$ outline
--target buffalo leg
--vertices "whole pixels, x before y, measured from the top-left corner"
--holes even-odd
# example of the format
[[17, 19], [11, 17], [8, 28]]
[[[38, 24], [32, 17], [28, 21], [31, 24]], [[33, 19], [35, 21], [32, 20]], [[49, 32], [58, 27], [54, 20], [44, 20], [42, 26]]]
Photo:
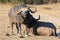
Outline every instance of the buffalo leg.
[[18, 26], [16, 22], [17, 33], [19, 33], [19, 24]]
[[13, 34], [13, 23], [11, 23], [12, 29], [12, 36]]

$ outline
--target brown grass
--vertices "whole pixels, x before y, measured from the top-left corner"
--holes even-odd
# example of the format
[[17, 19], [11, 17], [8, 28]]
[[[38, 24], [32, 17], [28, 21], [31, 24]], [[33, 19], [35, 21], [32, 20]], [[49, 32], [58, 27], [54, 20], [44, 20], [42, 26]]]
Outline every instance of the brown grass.
[[[50, 5], [51, 4], [47, 5], [36, 5], [38, 6], [34, 5], [37, 9], [37, 10], [36, 14], [32, 15], [36, 18], [38, 18], [39, 13], [41, 17], [40, 21], [48, 22], [52, 22], [56, 27], [57, 28], [57, 32], [60, 32], [58, 28], [60, 28], [60, 4], [56, 4]], [[14, 26], [14, 34], [15, 34], [17, 35], [13, 35], [12, 37], [11, 32], [11, 28], [12, 27], [8, 28], [9, 24], [8, 14], [8, 10], [12, 7], [12, 5], [6, 4], [0, 4], [0, 40], [20, 40], [19, 35], [18, 36], [16, 32], [16, 28]], [[21, 40], [25, 40], [23, 39], [28, 40], [60, 40], [58, 37], [54, 37], [50, 36], [52, 37], [48, 36], [35, 36], [33, 37], [29, 37], [21, 39]], [[11, 36], [6, 36], [6, 33], [9, 33]], [[48, 10], [49, 8], [50, 10]], [[47, 9], [46, 10], [46, 8], [47, 8]], [[50, 9], [50, 8], [51, 8], [52, 9]]]

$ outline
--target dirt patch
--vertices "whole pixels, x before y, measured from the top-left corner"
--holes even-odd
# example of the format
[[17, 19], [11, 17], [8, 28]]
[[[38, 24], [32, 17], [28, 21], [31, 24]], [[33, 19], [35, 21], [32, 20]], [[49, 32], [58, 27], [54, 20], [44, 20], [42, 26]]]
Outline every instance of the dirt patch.
[[[60, 8], [60, 4], [55, 4], [57, 5], [53, 4], [55, 5], [36, 5], [38, 6], [34, 5], [37, 9], [37, 10], [36, 14], [32, 15], [36, 18], [38, 18], [38, 15], [42, 16], [41, 17], [40, 21], [46, 22], [50, 22], [54, 24], [56, 27], [57, 28], [59, 28], [60, 28]], [[11, 28], [11, 27], [8, 28], [9, 25], [10, 27], [9, 22], [8, 15], [8, 11], [12, 6], [13, 5], [5, 4], [0, 4], [0, 40], [20, 40], [19, 35], [17, 35], [15, 26], [14, 29], [14, 33], [15, 35], [11, 35]], [[38, 40], [36, 39], [41, 40], [60, 40], [58, 37], [44, 36], [37, 36], [39, 37], [35, 36], [33, 37], [29, 37], [21, 39], [23, 38], [20, 39], [23, 40]], [[60, 30], [59, 32], [60, 29], [59, 30], [57, 29], [57, 33], [58, 31], [60, 34]], [[7, 36], [5, 35], [9, 35], [10, 33], [11, 36]], [[52, 7], [52, 11], [51, 9]], [[7, 32], [8, 34], [6, 34]], [[45, 7], [47, 8], [44, 8]], [[47, 10], [46, 11], [46, 9], [47, 9]]]

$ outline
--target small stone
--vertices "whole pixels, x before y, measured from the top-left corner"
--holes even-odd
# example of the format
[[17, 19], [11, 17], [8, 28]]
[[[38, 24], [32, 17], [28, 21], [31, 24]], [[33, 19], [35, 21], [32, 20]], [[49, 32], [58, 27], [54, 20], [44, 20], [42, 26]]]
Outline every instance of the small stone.
[[10, 28], [10, 26], [6, 27], [9, 28]]
[[7, 32], [6, 36], [10, 36]]
[[20, 38], [24, 38], [24, 36], [20, 36]]

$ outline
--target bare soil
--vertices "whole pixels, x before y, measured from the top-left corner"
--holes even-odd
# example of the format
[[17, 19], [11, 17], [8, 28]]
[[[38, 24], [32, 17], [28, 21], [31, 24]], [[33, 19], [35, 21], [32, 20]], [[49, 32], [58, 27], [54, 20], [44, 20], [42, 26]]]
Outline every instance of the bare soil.
[[[13, 5], [10, 5], [10, 4], [0, 4], [0, 40], [60, 40], [60, 38], [59, 37], [55, 37], [55, 36], [33, 36], [33, 37], [30, 37], [30, 36], [25, 38], [19, 38], [19, 35], [17, 35], [16, 28], [14, 27], [14, 35], [11, 35], [11, 28], [9, 23], [9, 18], [8, 18], [8, 11]], [[50, 22], [53, 23], [56, 27], [57, 28], [57, 33], [60, 33], [60, 4], [59, 3], [57, 4], [34, 5], [37, 8], [37, 12], [33, 15], [35, 18], [38, 18], [38, 15], [40, 15], [40, 17], [41, 17], [39, 21], [43, 21], [43, 22]], [[10, 34], [10, 36], [8, 34]], [[60, 35], [60, 34], [59, 35]], [[8, 35], [8, 36], [7, 35]]]

